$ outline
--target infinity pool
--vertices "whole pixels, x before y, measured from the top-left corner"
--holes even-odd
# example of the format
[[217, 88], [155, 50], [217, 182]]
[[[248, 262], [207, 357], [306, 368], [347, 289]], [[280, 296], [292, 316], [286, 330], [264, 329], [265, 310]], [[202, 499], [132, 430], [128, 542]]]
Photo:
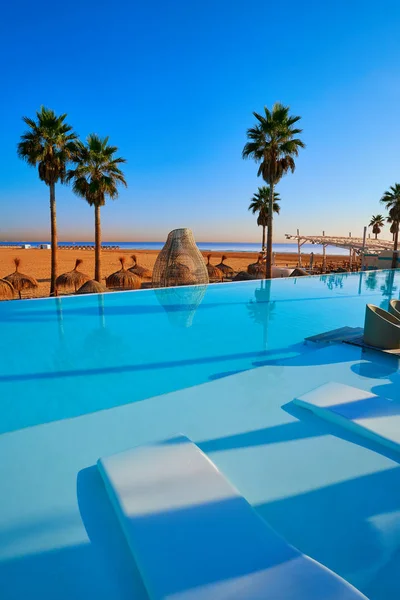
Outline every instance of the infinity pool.
[[400, 274], [391, 270], [357, 274], [342, 274], [312, 277], [157, 290], [0, 303], [0, 433], [51, 421], [58, 420], [141, 400], [222, 377], [303, 353], [309, 349], [302, 343], [305, 337], [343, 326], [363, 326], [365, 303], [370, 302], [386, 307], [390, 297], [396, 297], [400, 284]]
[[97, 459], [146, 443], [185, 434], [199, 446], [269, 525], [299, 549], [345, 578], [372, 600], [397, 600], [400, 596], [400, 462], [398, 454], [328, 423], [295, 406], [292, 399], [333, 380], [400, 401], [399, 359], [343, 344], [324, 346], [303, 343], [305, 337], [343, 326], [362, 326], [367, 301], [385, 307], [390, 298], [399, 296], [400, 272], [377, 272], [240, 283], [64, 298], [0, 303], [0, 480], [4, 486], [0, 499], [0, 595], [3, 600], [24, 600], [30, 598], [69, 600], [148, 600], [137, 567], [124, 538], [96, 468]]

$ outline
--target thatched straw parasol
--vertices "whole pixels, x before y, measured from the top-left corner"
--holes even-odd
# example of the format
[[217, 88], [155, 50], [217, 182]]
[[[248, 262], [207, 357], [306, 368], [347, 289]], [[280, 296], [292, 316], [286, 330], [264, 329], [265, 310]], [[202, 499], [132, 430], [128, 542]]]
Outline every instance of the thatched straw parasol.
[[69, 290], [73, 288], [75, 292], [86, 282], [91, 278], [89, 276], [77, 270], [78, 266], [83, 263], [82, 259], [76, 259], [74, 270], [64, 273], [57, 277], [56, 282], [56, 289]]
[[221, 261], [222, 262], [215, 266], [219, 269], [219, 270], [223, 272], [225, 278], [231, 278], [233, 277], [235, 273], [233, 269], [229, 266], [223, 263], [227, 259], [226, 255], [222, 255]]
[[256, 277], [265, 276], [266, 272], [266, 266], [264, 260], [263, 262], [263, 257], [262, 253], [259, 253], [258, 258], [256, 263], [249, 264], [247, 270], [249, 274], [256, 276]]
[[26, 290], [30, 290], [38, 287], [38, 283], [34, 278], [19, 272], [18, 269], [20, 265], [20, 259], [15, 257], [14, 261], [15, 267], [15, 272], [3, 278], [7, 281], [13, 286], [14, 290], [18, 292], [20, 300], [21, 298], [21, 291]]
[[207, 261], [206, 265], [210, 282], [214, 281], [222, 281], [224, 277], [224, 273], [217, 267], [216, 266], [211, 264], [210, 262], [211, 254], [207, 254]]
[[89, 280], [80, 287], [76, 292], [76, 294], [98, 294], [103, 293], [107, 291], [107, 289], [105, 285], [96, 281], [97, 280]]
[[125, 257], [120, 257], [121, 269], [118, 271], [110, 275], [106, 279], [106, 284], [107, 288], [128, 289], [139, 289], [141, 286], [141, 279], [135, 274], [125, 268]]
[[4, 279], [0, 279], [0, 299], [5, 300], [14, 298], [14, 289], [11, 283], [8, 281]]
[[241, 271], [231, 279], [235, 282], [240, 281], [247, 281], [256, 279], [256, 277], [245, 271]]
[[142, 279], [151, 279], [152, 277], [152, 271], [143, 266], [137, 264], [137, 260], [136, 255], [132, 255], [131, 257], [134, 262], [133, 266], [128, 269], [130, 271], [138, 276]]

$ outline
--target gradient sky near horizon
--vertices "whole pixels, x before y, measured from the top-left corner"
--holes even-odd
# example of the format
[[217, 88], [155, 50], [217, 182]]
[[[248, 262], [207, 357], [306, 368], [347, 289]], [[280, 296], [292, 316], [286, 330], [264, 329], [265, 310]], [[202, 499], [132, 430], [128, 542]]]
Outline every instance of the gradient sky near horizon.
[[[360, 235], [372, 214], [385, 212], [378, 201], [384, 190], [400, 179], [400, 2], [363, 0], [288, 0], [282, 3], [257, 0], [155, 0], [151, 2], [124, 0], [114, 3], [97, 0], [76, 0], [63, 3], [18, 1], [3, 5], [0, 27], [2, 90], [1, 98], [0, 191], [0, 240], [42, 240], [50, 238], [48, 188], [38, 180], [37, 173], [16, 157], [16, 144], [25, 127], [21, 115], [33, 116], [41, 104], [68, 114], [68, 120], [82, 138], [92, 131], [109, 137], [127, 160], [125, 172], [129, 187], [102, 210], [103, 238], [112, 241], [163, 241], [171, 228], [191, 227], [198, 241], [258, 241], [262, 232], [247, 209], [250, 198], [262, 181], [256, 177], [257, 165], [240, 157], [248, 128], [255, 122], [252, 113], [278, 101], [291, 106], [291, 112], [302, 116], [303, 138], [308, 147], [299, 156], [295, 173], [284, 178], [279, 185], [282, 213], [275, 219], [275, 240], [284, 241], [285, 232], [344, 234]], [[57, 208], [60, 240], [93, 240], [93, 211], [67, 187], [57, 186]]]

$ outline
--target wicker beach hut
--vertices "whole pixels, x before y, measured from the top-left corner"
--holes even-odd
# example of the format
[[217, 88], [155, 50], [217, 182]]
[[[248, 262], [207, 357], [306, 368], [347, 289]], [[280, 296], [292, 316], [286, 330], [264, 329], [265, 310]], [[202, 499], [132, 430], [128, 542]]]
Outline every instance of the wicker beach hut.
[[133, 266], [128, 269], [130, 271], [138, 276], [142, 279], [146, 279], [148, 280], [152, 278], [152, 271], [149, 269], [145, 267], [138, 264], [136, 255], [132, 255], [131, 257], [134, 263]]
[[153, 270], [152, 283], [155, 288], [175, 286], [181, 286], [193, 284], [205, 284], [209, 283], [209, 279], [207, 269], [203, 258], [195, 242], [191, 229], [183, 228], [171, 231], [163, 248], [158, 256]]
[[263, 257], [262, 253], [259, 253], [258, 258], [256, 263], [249, 264], [247, 269], [248, 273], [254, 276], [259, 277], [265, 276], [266, 272], [266, 265], [263, 259]]
[[8, 281], [4, 279], [0, 279], [0, 299], [3, 300], [13, 299], [14, 297], [14, 289], [12, 284]]
[[76, 292], [76, 294], [99, 294], [103, 293], [107, 291], [107, 289], [105, 285], [96, 281], [97, 280], [87, 280]]
[[234, 270], [228, 265], [227, 265], [223, 262], [227, 259], [226, 255], [222, 255], [221, 262], [215, 266], [224, 273], [224, 278], [227, 278], [232, 279], [235, 274]]
[[20, 300], [22, 297], [21, 292], [25, 290], [31, 290], [37, 288], [38, 286], [36, 279], [28, 275], [23, 274], [19, 272], [20, 260], [19, 258], [15, 258], [14, 261], [15, 267], [15, 271], [11, 274], [3, 278], [11, 284], [16, 292], [18, 292]]
[[211, 254], [207, 254], [207, 261], [206, 266], [209, 278], [209, 281], [212, 282], [223, 281], [224, 275], [222, 271], [217, 267], [216, 266], [211, 264], [210, 262]]
[[78, 271], [78, 267], [82, 264], [83, 260], [81, 259], [76, 259], [75, 266], [73, 270], [65, 273], [57, 277], [56, 282], [56, 290], [70, 291], [72, 289], [76, 292], [84, 283], [90, 280], [90, 277], [82, 272]]
[[118, 271], [110, 275], [106, 279], [106, 284], [107, 288], [122, 289], [139, 289], [141, 286], [141, 281], [140, 277], [132, 272], [125, 268], [125, 257], [120, 257], [121, 269]]

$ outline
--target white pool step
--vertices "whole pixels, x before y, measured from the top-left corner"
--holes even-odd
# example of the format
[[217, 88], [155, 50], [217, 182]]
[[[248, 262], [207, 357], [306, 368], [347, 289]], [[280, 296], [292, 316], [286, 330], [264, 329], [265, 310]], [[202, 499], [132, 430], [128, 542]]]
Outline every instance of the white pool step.
[[98, 467], [151, 600], [328, 600], [354, 600], [366, 597], [334, 573], [292, 547], [269, 527], [199, 448], [184, 436], [173, 440], [140, 447], [99, 460]]
[[329, 382], [295, 399], [294, 403], [311, 411], [325, 420], [336, 423], [366, 438], [371, 439], [395, 451], [400, 451], [400, 403], [354, 387], [334, 382]]

